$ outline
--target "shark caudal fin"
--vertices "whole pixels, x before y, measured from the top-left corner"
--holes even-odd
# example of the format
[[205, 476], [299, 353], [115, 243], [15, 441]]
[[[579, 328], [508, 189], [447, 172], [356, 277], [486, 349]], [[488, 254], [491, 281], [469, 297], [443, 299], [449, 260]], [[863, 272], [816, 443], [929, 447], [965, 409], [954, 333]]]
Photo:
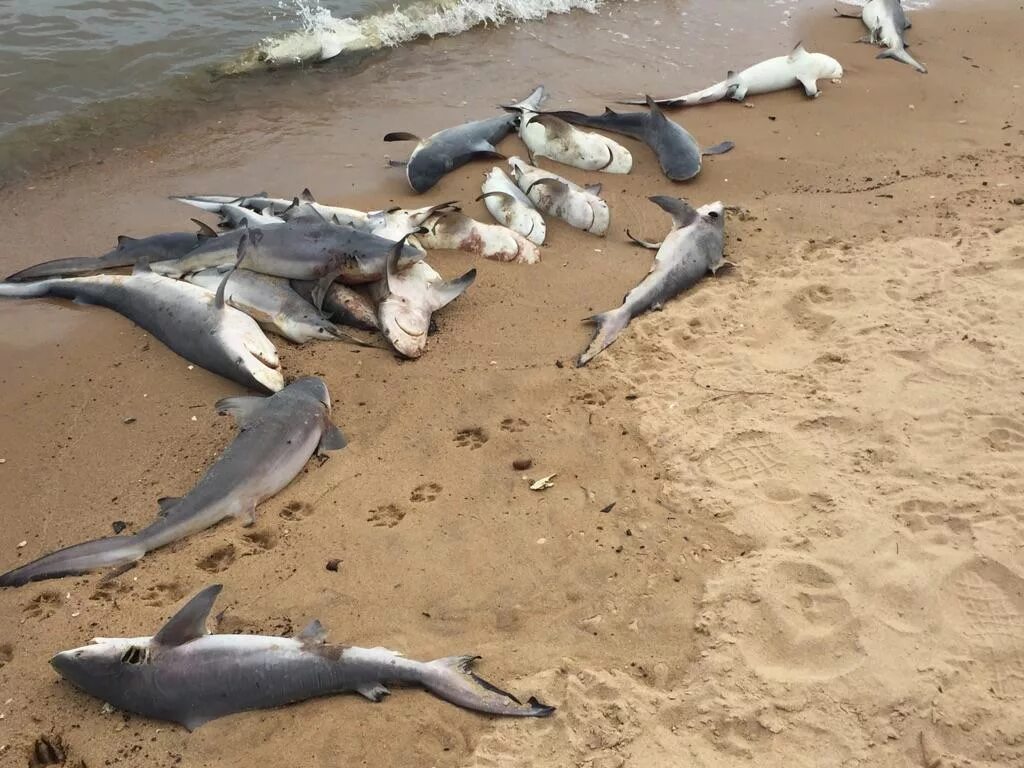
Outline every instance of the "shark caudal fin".
[[147, 551], [136, 536], [118, 536], [93, 540], [58, 550], [20, 567], [0, 575], [0, 587], [17, 587], [36, 581], [84, 574], [102, 568], [123, 566], [141, 558]]
[[433, 694], [446, 701], [467, 709], [496, 715], [526, 717], [546, 717], [554, 712], [556, 707], [545, 705], [532, 696], [524, 703], [510, 693], [504, 691], [476, 675], [472, 670], [473, 663], [481, 657], [468, 655], [447, 657], [423, 664], [418, 682]]
[[58, 283], [59, 279], [49, 279], [32, 282], [17, 283], [13, 282], [0, 282], [0, 297], [5, 298], [36, 298], [48, 296], [52, 287]]
[[617, 309], [595, 315], [585, 320], [596, 325], [597, 329], [588, 347], [577, 359], [576, 367], [582, 367], [586, 365], [601, 352], [613, 343], [630, 322], [631, 317], [624, 306]]
[[927, 68], [915, 59], [903, 48], [890, 48], [879, 53], [876, 57], [879, 59], [890, 58], [909, 65], [921, 73], [927, 73]]

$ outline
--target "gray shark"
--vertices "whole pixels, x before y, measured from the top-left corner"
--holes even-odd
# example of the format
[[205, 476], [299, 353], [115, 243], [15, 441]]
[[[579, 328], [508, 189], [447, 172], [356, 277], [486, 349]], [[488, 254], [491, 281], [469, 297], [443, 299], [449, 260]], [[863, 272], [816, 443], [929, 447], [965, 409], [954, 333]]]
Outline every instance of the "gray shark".
[[48, 261], [29, 267], [9, 276], [6, 280], [18, 282], [53, 277], [74, 276], [116, 268], [135, 265], [140, 261], [171, 261], [181, 258], [193, 250], [206, 239], [217, 236], [216, 232], [203, 224], [199, 233], [180, 232], [159, 234], [139, 239], [123, 235], [118, 237], [116, 247], [100, 257], [73, 257]]
[[905, 31], [911, 27], [903, 8], [901, 0], [868, 0], [862, 7], [836, 8], [836, 13], [841, 16], [860, 17], [870, 33], [859, 41], [886, 48], [876, 58], [890, 58], [909, 65], [921, 73], [927, 73], [927, 68], [910, 55], [906, 48]]
[[423, 687], [438, 697], [467, 709], [503, 716], [545, 717], [555, 710], [531, 697], [525, 704], [474, 674], [471, 668], [477, 656], [453, 656], [425, 662], [404, 658], [400, 653], [380, 647], [372, 648], [326, 644], [326, 629], [316, 620], [294, 638], [268, 636], [209, 634], [205, 624], [222, 587], [218, 583], [201, 590], [152, 637], [95, 638], [91, 644], [56, 654], [50, 662], [60, 675], [85, 692], [123, 710], [154, 719], [175, 722], [191, 731], [214, 719], [245, 711], [272, 708], [342, 692], [356, 692], [376, 703], [390, 693], [384, 684], [393, 682]]
[[194, 285], [162, 277], [153, 273], [143, 261], [131, 275], [100, 275], [87, 277], [55, 278], [23, 283], [0, 283], [0, 297], [27, 298], [56, 297], [107, 307], [126, 317], [153, 335], [178, 354], [201, 367], [250, 388], [271, 391], [278, 391], [285, 385], [275, 347], [252, 318], [224, 302], [224, 281], [230, 279], [230, 272], [224, 276], [216, 294]]
[[[355, 289], [334, 281], [327, 289], [323, 302], [323, 308], [325, 315], [335, 322], [362, 330], [373, 331], [381, 329], [374, 304]], [[302, 281], [292, 280], [290, 286], [303, 298], [312, 303], [312, 293], [317, 284], [313, 281]]]
[[97, 539], [58, 550], [0, 576], [0, 587], [16, 587], [35, 581], [83, 574], [102, 568], [116, 568], [131, 564], [149, 552], [208, 528], [232, 516], [249, 526], [254, 522], [257, 505], [282, 490], [300, 473], [312, 454], [343, 448], [346, 440], [330, 420], [331, 400], [325, 383], [317, 377], [303, 377], [268, 398], [242, 396], [223, 399], [215, 405], [219, 411], [233, 414], [241, 431], [190, 492], [182, 498], [160, 499], [161, 516], [136, 534]]
[[[236, 251], [240, 257], [239, 267], [270, 275], [297, 280], [317, 280], [318, 285], [313, 297], [318, 310], [322, 305], [323, 296], [330, 284], [336, 279], [349, 284], [370, 283], [384, 277], [394, 241], [348, 227], [322, 221], [314, 222], [302, 220], [261, 228], [233, 230], [200, 246], [186, 257], [176, 261], [155, 263], [152, 269], [158, 273], [174, 277], [235, 261]], [[422, 252], [406, 244], [401, 255], [401, 268], [407, 267], [422, 257]]]
[[569, 123], [622, 134], [644, 142], [653, 150], [665, 175], [673, 181], [684, 181], [695, 177], [702, 169], [702, 156], [720, 154], [730, 151], [734, 146], [733, 142], [727, 141], [702, 150], [693, 136], [681, 126], [669, 119], [651, 97], [646, 96], [647, 112], [618, 113], [607, 107], [602, 115], [590, 116], [575, 111], [559, 111], [544, 113], [553, 115]]
[[413, 141], [419, 142], [405, 164], [407, 180], [414, 191], [421, 193], [426, 192], [438, 183], [443, 176], [475, 159], [484, 158], [504, 158], [496, 149], [496, 144], [513, 131], [517, 130], [522, 109], [536, 111], [547, 96], [543, 86], [538, 86], [527, 98], [510, 108], [517, 110], [507, 114], [467, 123], [440, 131], [425, 139], [406, 132], [395, 132], [385, 135], [384, 142]]
[[625, 296], [619, 308], [593, 316], [587, 320], [598, 327], [589, 346], [578, 358], [577, 365], [581, 368], [610, 345], [634, 318], [652, 309], [660, 309], [664, 303], [698, 282], [709, 272], [713, 274], [726, 263], [723, 258], [724, 236], [724, 207], [720, 201], [695, 209], [683, 200], [664, 196], [648, 198], [672, 216], [673, 229], [661, 244], [652, 244], [633, 239], [641, 246], [659, 250], [648, 275]]

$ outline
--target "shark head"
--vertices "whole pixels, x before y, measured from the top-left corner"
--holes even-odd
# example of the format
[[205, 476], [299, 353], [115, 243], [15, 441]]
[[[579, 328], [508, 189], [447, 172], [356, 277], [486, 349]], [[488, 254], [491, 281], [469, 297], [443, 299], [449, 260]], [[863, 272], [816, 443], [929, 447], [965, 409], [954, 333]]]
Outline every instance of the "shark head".
[[426, 192], [438, 183], [445, 174], [452, 170], [452, 162], [441, 152], [429, 151], [428, 146], [424, 145], [417, 148], [410, 157], [406, 170], [408, 182], [413, 189], [419, 193]]
[[720, 231], [724, 230], [725, 216], [725, 205], [720, 201], [716, 201], [700, 207], [696, 210], [702, 221]]
[[314, 376], [307, 376], [297, 379], [288, 386], [290, 392], [298, 394], [320, 402], [330, 411], [331, 409], [331, 398], [326, 384], [321, 378]]
[[107, 701], [115, 700], [118, 691], [126, 688], [130, 680], [146, 665], [150, 663], [150, 637], [134, 638], [96, 638], [88, 645], [58, 653], [49, 660], [54, 669], [65, 679], [90, 694]]

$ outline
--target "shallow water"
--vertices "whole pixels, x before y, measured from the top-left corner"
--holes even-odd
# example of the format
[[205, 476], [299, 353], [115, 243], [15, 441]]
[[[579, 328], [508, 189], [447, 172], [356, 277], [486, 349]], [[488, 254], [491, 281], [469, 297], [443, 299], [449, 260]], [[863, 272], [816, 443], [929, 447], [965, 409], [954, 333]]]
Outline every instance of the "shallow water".
[[[22, 176], [51, 161], [76, 162], [100, 149], [107, 150], [211, 114], [211, 110], [301, 105], [303, 93], [312, 101], [318, 87], [306, 74], [341, 77], [389, 55], [388, 51], [420, 39], [434, 39], [420, 54], [432, 66], [439, 58], [462, 89], [487, 88], [471, 79], [475, 50], [462, 59], [436, 42], [461, 33], [479, 34], [482, 27], [526, 24], [531, 36], [571, 50], [580, 62], [591, 56], [622, 56], [623, 64], [637, 70], [664, 65], [685, 71], [726, 50], [740, 62], [752, 60], [765, 43], [783, 36], [793, 14], [808, 3], [791, 0], [409, 0], [399, 3], [383, 0], [186, 0], [8, 0], [0, 21], [0, 182]], [[582, 24], [587, 40], [573, 33], [583, 13], [606, 17], [609, 24]], [[416, 65], [392, 75], [414, 81], [420, 73]]]

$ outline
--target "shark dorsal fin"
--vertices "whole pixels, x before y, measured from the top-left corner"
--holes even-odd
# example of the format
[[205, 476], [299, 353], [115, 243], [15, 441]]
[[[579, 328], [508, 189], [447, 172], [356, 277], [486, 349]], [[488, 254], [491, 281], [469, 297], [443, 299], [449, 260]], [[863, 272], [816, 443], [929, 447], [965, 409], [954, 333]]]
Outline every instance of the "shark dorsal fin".
[[311, 203], [316, 202], [315, 198], [307, 186], [300, 194], [299, 197], [303, 202], [307, 202]]
[[394, 245], [390, 253], [387, 261], [386, 280], [386, 286], [389, 293], [395, 293], [398, 286], [396, 280], [398, 273], [398, 263], [407, 241], [409, 237], [418, 234], [423, 233], [427, 230], [419, 227], [418, 229], [407, 233], [398, 241]]
[[117, 247], [119, 251], [131, 243], [137, 242], [138, 238], [136, 238], [122, 234], [117, 236]]
[[788, 56], [788, 59], [791, 61], [795, 60], [798, 56], [807, 53], [801, 41], [797, 43]]
[[215, 601], [222, 589], [222, 585], [215, 584], [205, 588], [193, 597], [165, 624], [153, 638], [152, 642], [162, 647], [172, 647], [181, 645], [207, 635], [206, 621]]
[[296, 639], [308, 645], [321, 645], [325, 644], [327, 636], [327, 630], [318, 619], [314, 619], [300, 632], [296, 635]]
[[196, 218], [189, 219], [198, 226], [199, 230], [197, 234], [201, 238], [214, 238], [218, 236], [217, 230], [215, 230], [206, 223]]
[[267, 398], [255, 396], [233, 396], [219, 400], [215, 405], [215, 409], [219, 414], [231, 414], [240, 428], [244, 429], [254, 416], [264, 404]]

